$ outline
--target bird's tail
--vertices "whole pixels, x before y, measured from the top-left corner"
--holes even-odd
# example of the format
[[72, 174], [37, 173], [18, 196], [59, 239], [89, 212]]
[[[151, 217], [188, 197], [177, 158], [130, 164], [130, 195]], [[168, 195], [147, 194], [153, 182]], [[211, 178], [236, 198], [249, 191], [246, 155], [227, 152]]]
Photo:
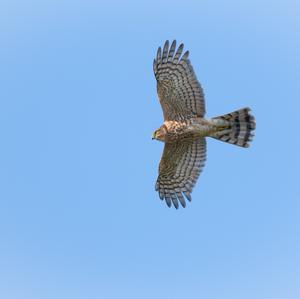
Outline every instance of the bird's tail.
[[212, 118], [213, 123], [216, 125], [217, 131], [209, 136], [216, 139], [243, 147], [249, 147], [249, 142], [252, 141], [252, 137], [254, 136], [252, 132], [256, 126], [255, 119], [250, 113], [250, 108], [245, 108], [238, 110], [228, 114]]

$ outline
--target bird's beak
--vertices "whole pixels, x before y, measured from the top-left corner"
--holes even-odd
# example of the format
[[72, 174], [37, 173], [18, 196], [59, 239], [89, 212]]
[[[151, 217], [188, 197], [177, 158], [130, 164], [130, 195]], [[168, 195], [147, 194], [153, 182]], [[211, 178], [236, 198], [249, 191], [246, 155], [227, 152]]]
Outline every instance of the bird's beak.
[[155, 138], [155, 133], [153, 133], [152, 136], [152, 140], [156, 139]]

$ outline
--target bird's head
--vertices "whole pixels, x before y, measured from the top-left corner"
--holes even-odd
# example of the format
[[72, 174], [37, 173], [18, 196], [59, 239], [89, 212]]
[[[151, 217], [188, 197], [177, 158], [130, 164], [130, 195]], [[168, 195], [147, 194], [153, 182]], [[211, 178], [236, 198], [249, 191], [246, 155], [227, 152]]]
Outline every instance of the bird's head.
[[165, 139], [167, 131], [164, 125], [162, 126], [158, 129], [153, 132], [152, 136], [152, 140], [155, 139], [161, 141], [165, 141]]

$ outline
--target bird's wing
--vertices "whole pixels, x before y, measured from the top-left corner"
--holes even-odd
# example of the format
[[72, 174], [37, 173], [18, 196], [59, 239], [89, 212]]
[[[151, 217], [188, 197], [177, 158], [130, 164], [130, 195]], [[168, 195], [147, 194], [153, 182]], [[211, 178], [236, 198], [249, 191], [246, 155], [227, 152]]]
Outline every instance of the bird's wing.
[[203, 91], [201, 86], [197, 79], [190, 61], [188, 57], [190, 53], [187, 51], [182, 55], [184, 45], [181, 43], [176, 52], [176, 41], [174, 40], [169, 48], [169, 41], [165, 42], [163, 50], [159, 47], [157, 53], [156, 59], [154, 59], [153, 66], [154, 72], [157, 82], [157, 91], [162, 108], [165, 120], [179, 120], [186, 119], [197, 116], [198, 117], [203, 117], [205, 113], [205, 104]]
[[199, 138], [201, 139], [188, 140], [172, 143], [165, 143], [163, 154], [159, 166], [159, 175], [155, 187], [156, 191], [158, 191], [161, 200], [165, 200], [168, 206], [171, 207], [172, 203], [177, 209], [179, 205], [178, 200], [184, 208], [186, 204], [185, 201], [184, 196], [191, 202], [191, 196], [190, 194], [204, 166], [206, 158], [206, 142], [205, 138]]

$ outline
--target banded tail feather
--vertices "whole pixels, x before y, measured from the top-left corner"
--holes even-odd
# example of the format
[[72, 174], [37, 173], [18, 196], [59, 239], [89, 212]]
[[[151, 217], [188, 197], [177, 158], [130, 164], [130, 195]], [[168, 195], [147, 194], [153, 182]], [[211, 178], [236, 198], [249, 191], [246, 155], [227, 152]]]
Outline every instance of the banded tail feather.
[[255, 119], [250, 113], [250, 108], [245, 108], [238, 110], [228, 114], [212, 118], [213, 121], [217, 121], [215, 125], [221, 129], [209, 136], [228, 143], [237, 145], [243, 147], [249, 147], [249, 143], [254, 135], [252, 132], [254, 131], [256, 126]]

